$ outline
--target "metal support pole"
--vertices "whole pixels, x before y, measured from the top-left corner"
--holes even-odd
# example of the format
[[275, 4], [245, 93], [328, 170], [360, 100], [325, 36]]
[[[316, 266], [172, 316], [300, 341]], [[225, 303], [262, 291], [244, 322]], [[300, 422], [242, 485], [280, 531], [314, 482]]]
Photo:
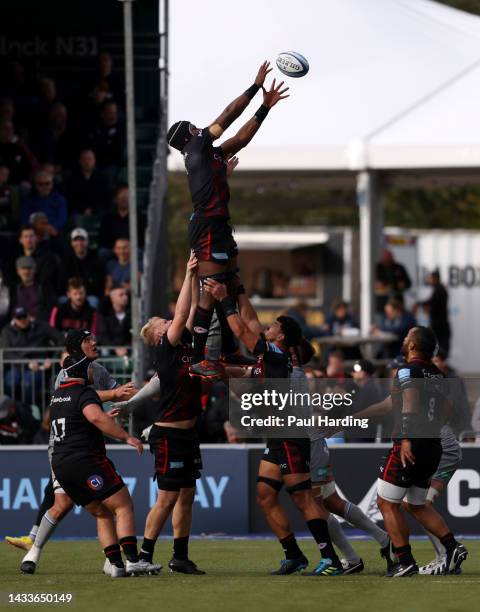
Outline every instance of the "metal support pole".
[[374, 285], [375, 281], [374, 266], [378, 256], [381, 240], [382, 223], [378, 218], [381, 206], [378, 196], [377, 179], [375, 173], [369, 170], [359, 172], [357, 176], [357, 201], [359, 209], [360, 225], [360, 317], [362, 335], [369, 335], [373, 321], [374, 309]]
[[136, 157], [135, 120], [134, 78], [133, 49], [132, 0], [119, 0], [123, 5], [124, 36], [126, 96], [127, 142], [127, 168], [129, 192], [129, 220], [130, 254], [131, 302], [132, 355], [133, 365], [133, 378], [137, 385], [141, 385], [143, 378], [143, 346], [139, 337], [141, 321], [141, 297], [138, 267], [138, 243], [137, 214]]

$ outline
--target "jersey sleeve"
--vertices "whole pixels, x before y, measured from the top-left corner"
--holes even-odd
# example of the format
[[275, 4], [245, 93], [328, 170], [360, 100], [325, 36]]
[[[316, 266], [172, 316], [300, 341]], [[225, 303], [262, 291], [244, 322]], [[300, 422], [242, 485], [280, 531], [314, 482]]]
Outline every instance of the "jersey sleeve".
[[78, 407], [82, 412], [85, 407], [91, 404], [95, 404], [102, 408], [102, 403], [97, 393], [90, 387], [86, 387], [82, 392], [79, 398], [78, 403]]
[[114, 389], [120, 384], [115, 380], [104, 366], [94, 361], [91, 365], [93, 373], [93, 386], [95, 390], [105, 391]]
[[185, 328], [182, 334], [181, 340], [182, 344], [192, 344], [193, 340], [193, 337], [191, 331], [186, 328]]
[[397, 371], [398, 386], [402, 392], [409, 388], [418, 388], [418, 382], [419, 384], [418, 376], [415, 375], [415, 371], [409, 367], [402, 367]]

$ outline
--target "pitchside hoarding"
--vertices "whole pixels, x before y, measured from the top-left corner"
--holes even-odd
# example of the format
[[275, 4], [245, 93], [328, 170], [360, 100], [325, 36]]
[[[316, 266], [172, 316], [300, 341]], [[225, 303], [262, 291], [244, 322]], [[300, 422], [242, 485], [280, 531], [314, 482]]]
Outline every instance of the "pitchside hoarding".
[[[193, 533], [237, 535], [252, 533], [271, 533], [255, 501], [255, 478], [263, 449], [258, 445], [205, 445], [202, 450], [204, 467], [201, 478], [198, 482], [194, 508]], [[29, 447], [15, 448], [0, 447], [0, 537], [25, 534], [34, 521], [48, 477], [48, 463], [45, 447]], [[332, 447], [332, 462], [340, 493], [359, 506], [373, 521], [381, 522], [381, 516], [376, 505], [376, 479], [380, 462], [389, 445], [358, 444]], [[480, 535], [480, 445], [466, 444], [463, 448], [463, 463], [451, 481], [446, 494], [436, 500], [436, 506], [455, 533]], [[137, 531], [141, 533], [144, 519], [156, 496], [156, 485], [152, 479], [153, 461], [148, 450], [140, 458], [133, 449], [116, 446], [109, 454], [132, 492], [137, 520]], [[56, 533], [56, 537], [96, 537], [95, 521], [84, 511], [77, 508], [62, 524]], [[282, 491], [282, 498], [296, 531], [305, 531], [305, 527], [287, 495]], [[413, 533], [422, 533], [422, 529], [412, 522]]]

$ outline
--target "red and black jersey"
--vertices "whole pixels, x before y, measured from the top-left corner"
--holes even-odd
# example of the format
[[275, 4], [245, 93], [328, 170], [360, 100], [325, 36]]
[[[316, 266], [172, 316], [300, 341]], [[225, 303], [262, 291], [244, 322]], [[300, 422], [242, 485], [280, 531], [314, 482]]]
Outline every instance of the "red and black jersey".
[[188, 176], [188, 181], [195, 214], [204, 217], [214, 217], [229, 218], [229, 210], [228, 206], [230, 194], [227, 178], [227, 163], [221, 147], [214, 147], [210, 133], [208, 128], [204, 128], [188, 142], [183, 151], [184, 161]]
[[82, 409], [91, 404], [97, 404], [101, 409], [102, 403], [96, 391], [90, 386], [86, 386], [80, 383], [72, 381], [61, 384], [53, 393], [50, 403], [51, 425], [51, 438], [53, 445], [52, 465], [55, 469], [55, 464], [67, 460], [71, 462], [89, 456], [104, 456], [106, 452], [104, 440], [102, 432], [85, 418]]
[[403, 402], [402, 392], [409, 388], [415, 388], [419, 391], [418, 412], [416, 426], [418, 430], [418, 437], [440, 438], [440, 429], [444, 425], [445, 409], [445, 376], [432, 362], [415, 359], [401, 366], [398, 370], [393, 380], [391, 393], [393, 413], [395, 420], [392, 438], [398, 437], [400, 430], [400, 424]]
[[160, 381], [160, 393], [158, 413], [154, 421], [159, 422], [174, 422], [191, 419], [199, 415], [201, 411], [201, 380], [196, 377], [192, 378], [189, 373], [189, 369], [192, 359], [192, 335], [188, 330], [184, 330], [180, 343], [174, 347], [169, 341], [167, 334], [162, 337], [162, 341], [155, 349], [154, 365]]
[[253, 350], [253, 354], [257, 357], [257, 363], [252, 369], [252, 378], [275, 379], [282, 379], [289, 378], [292, 368], [291, 363], [290, 354], [274, 344], [265, 340], [262, 336], [257, 342]]

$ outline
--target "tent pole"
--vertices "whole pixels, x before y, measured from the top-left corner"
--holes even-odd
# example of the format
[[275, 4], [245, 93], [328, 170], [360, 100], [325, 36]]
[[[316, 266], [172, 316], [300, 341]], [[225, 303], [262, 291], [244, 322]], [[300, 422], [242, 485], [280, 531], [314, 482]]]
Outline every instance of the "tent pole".
[[373, 321], [374, 309], [374, 285], [375, 281], [374, 268], [375, 264], [378, 259], [382, 239], [383, 221], [378, 186], [378, 176], [371, 170], [365, 170], [358, 173], [356, 189], [359, 210], [360, 232], [360, 319], [362, 336], [369, 335]]

